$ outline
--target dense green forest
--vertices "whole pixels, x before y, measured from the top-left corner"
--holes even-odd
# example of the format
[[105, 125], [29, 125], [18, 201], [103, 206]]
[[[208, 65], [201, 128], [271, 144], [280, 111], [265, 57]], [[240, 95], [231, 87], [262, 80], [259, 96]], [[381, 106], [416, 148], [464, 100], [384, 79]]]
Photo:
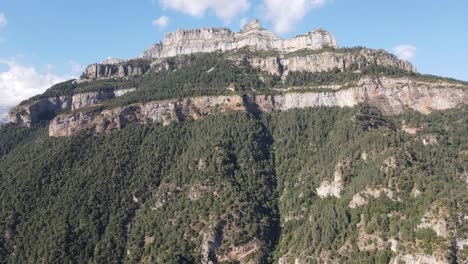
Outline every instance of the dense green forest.
[[[468, 258], [468, 250], [457, 250], [453, 243], [468, 233], [468, 222], [461, 217], [468, 212], [466, 178], [468, 171], [468, 108], [436, 112], [426, 116], [411, 112], [395, 117], [384, 116], [373, 108], [362, 106], [355, 108], [316, 108], [257, 115], [245, 113], [229, 113], [167, 126], [131, 126], [104, 135], [48, 138], [46, 123], [27, 128], [8, 125], [0, 127], [0, 263], [205, 263], [209, 260], [228, 263], [253, 261], [259, 263], [294, 262], [296, 258], [305, 263], [320, 263], [327, 259], [342, 263], [387, 263], [399, 254], [423, 254], [440, 256], [453, 263], [461, 263]], [[193, 88], [184, 86], [182, 78], [189, 77], [214, 89], [216, 81], [207, 79], [195, 68], [164, 75], [166, 81], [159, 84], [166, 91], [165, 83], [175, 83], [176, 94], [183, 94]], [[249, 75], [249, 69], [239, 73], [228, 65], [217, 64], [223, 71], [216, 75], [228, 82], [235, 81], [245, 86], [256, 85], [257, 80]], [[425, 214], [435, 210], [445, 213], [441, 217], [447, 224], [448, 235], [440, 235], [429, 227], [418, 228]], [[343, 171], [340, 197], [320, 197], [317, 190], [325, 181], [332, 182], [338, 168]], [[366, 203], [355, 207], [349, 206], [355, 195], [370, 188], [387, 190], [393, 194], [367, 198]], [[149, 87], [160, 87], [152, 83], [141, 95], [152, 99]], [[402, 126], [418, 128], [414, 135], [402, 130]], [[214, 66], [208, 59], [202, 73]], [[392, 251], [391, 242], [398, 241], [397, 249]], [[142, 99], [128, 97], [124, 103]]]

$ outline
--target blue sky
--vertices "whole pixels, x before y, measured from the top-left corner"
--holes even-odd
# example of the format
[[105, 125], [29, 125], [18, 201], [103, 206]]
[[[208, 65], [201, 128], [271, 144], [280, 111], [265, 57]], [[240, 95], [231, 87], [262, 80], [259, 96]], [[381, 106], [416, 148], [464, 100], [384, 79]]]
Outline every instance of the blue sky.
[[468, 80], [468, 1], [460, 0], [312, 0], [103, 0], [0, 0], [0, 120], [3, 111], [22, 100], [41, 92], [55, 82], [78, 76], [86, 65], [101, 61], [108, 57], [125, 58], [134, 57], [154, 43], [162, 40], [164, 33], [180, 28], [194, 28], [206, 26], [226, 27], [238, 32], [243, 21], [259, 18], [263, 26], [286, 38], [309, 31], [314, 28], [323, 27], [334, 34], [340, 46], [363, 46], [388, 50], [410, 60], [422, 72]]

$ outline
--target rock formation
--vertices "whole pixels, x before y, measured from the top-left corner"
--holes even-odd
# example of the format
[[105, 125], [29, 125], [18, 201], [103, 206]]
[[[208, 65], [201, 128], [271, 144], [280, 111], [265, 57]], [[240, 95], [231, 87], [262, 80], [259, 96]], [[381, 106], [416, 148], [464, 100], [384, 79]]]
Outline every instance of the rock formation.
[[93, 80], [97, 79], [114, 78], [133, 77], [142, 75], [150, 69], [150, 62], [145, 60], [131, 60], [107, 59], [102, 62], [94, 64], [87, 66], [81, 78], [82, 79], [88, 79]]
[[454, 88], [448, 84], [419, 82], [406, 78], [389, 78], [385, 77], [380, 79], [364, 78], [353, 87], [337, 91], [323, 92], [286, 93], [277, 95], [253, 95], [205, 96], [175, 100], [168, 100], [140, 103], [112, 109], [103, 110], [99, 108], [73, 112], [60, 115], [53, 119], [49, 128], [49, 135], [54, 137], [75, 135], [86, 130], [91, 130], [95, 133], [104, 133], [114, 129], [121, 129], [131, 123], [148, 124], [159, 124], [166, 125], [176, 122], [180, 122], [188, 118], [197, 119], [207, 115], [231, 111], [268, 112], [279, 110], [325, 106], [352, 107], [362, 103], [367, 103], [379, 109], [386, 114], [399, 114], [410, 109], [426, 114], [433, 111], [459, 107], [468, 104], [468, 91], [460, 88]]
[[135, 89], [124, 89], [120, 90], [91, 92], [85, 93], [80, 93], [73, 95], [66, 95], [40, 99], [28, 104], [20, 105], [10, 110], [9, 115], [9, 122], [21, 125], [28, 127], [32, 124], [37, 123], [43, 120], [49, 120], [53, 118], [57, 112], [65, 110], [73, 110], [94, 105], [103, 101], [104, 100], [115, 98], [134, 90]]
[[329, 197], [333, 196], [339, 198], [341, 197], [341, 193], [344, 187], [344, 177], [348, 169], [350, 162], [349, 160], [345, 160], [337, 163], [335, 167], [334, 177], [333, 181], [328, 181], [326, 180], [322, 182], [320, 186], [316, 189], [317, 195], [322, 198]]
[[271, 32], [262, 28], [258, 20], [253, 20], [244, 27], [239, 33], [235, 33], [228, 29], [224, 28], [180, 29], [173, 33], [166, 34], [163, 42], [156, 44], [141, 54], [141, 58], [151, 59], [164, 58], [187, 54], [198, 53], [204, 53], [218, 51], [227, 51], [239, 49], [245, 47], [251, 47], [257, 50], [272, 50], [282, 52], [291, 52], [304, 49], [318, 50], [326, 47], [337, 48], [337, 44], [335, 38], [328, 32], [322, 29], [315, 30], [304, 35], [301, 35], [291, 39], [284, 40], [278, 37]]
[[343, 71], [350, 70], [361, 70], [367, 66], [374, 65], [399, 69], [408, 72], [416, 73], [416, 70], [410, 62], [400, 60], [393, 55], [381, 50], [374, 50], [362, 48], [346, 52], [342, 50], [335, 50], [309, 54], [304, 50], [305, 54], [295, 53], [285, 54], [277, 56], [251, 56], [244, 54], [230, 56], [230, 59], [238, 64], [248, 62], [254, 68], [275, 75], [285, 77], [291, 72], [325, 72], [335, 70]]
[[[327, 89], [331, 92], [318, 92], [311, 90], [303, 93], [291, 92], [297, 87], [273, 88], [281, 93], [274, 95], [248, 95], [208, 96], [180, 99], [169, 99], [161, 101], [135, 104], [113, 109], [103, 109], [103, 107], [83, 108], [98, 104], [104, 100], [120, 96], [132, 90], [104, 91], [92, 92], [43, 98], [27, 104], [21, 104], [10, 111], [9, 122], [26, 126], [54, 118], [50, 125], [50, 136], [63, 136], [74, 135], [84, 130], [91, 129], [98, 133], [106, 132], [114, 128], [122, 128], [131, 123], [149, 124], [154, 123], [165, 125], [175, 122], [180, 122], [187, 118], [197, 119], [209, 114], [230, 111], [268, 112], [287, 109], [326, 106], [351, 107], [361, 103], [369, 103], [387, 114], [399, 114], [409, 108], [426, 114], [432, 111], [457, 107], [467, 104], [467, 91], [462, 84], [454, 82], [424, 82], [408, 77], [397, 78], [379, 77], [363, 77], [359, 82], [340, 84], [331, 84], [314, 88]], [[78, 82], [91, 82], [101, 79], [121, 78], [133, 79], [150, 71], [178, 70], [180, 66], [191, 62], [177, 55], [221, 51], [233, 51], [222, 55], [227, 59], [239, 65], [247, 63], [253, 68], [261, 71], [261, 79], [264, 72], [281, 77], [283, 81], [291, 72], [333, 72], [338, 71], [359, 73], [368, 66], [379, 66], [411, 73], [417, 72], [410, 62], [403, 61], [384, 51], [363, 48], [337, 49], [336, 41], [331, 34], [321, 29], [285, 41], [263, 28], [258, 21], [254, 20], [246, 25], [240, 32], [236, 33], [224, 28], [207, 28], [188, 30], [180, 30], [167, 34], [163, 42], [155, 45], [143, 53], [141, 58], [125, 60], [109, 58], [100, 63], [88, 66]], [[66, 110], [77, 110], [55, 117], [57, 113]], [[236, 87], [233, 83], [228, 89], [236, 92]]]
[[366, 188], [366, 189], [355, 194], [349, 204], [350, 209], [351, 208], [355, 208], [369, 204], [368, 203], [368, 199], [372, 198], [376, 199], [384, 195], [393, 200], [393, 191], [387, 188]]

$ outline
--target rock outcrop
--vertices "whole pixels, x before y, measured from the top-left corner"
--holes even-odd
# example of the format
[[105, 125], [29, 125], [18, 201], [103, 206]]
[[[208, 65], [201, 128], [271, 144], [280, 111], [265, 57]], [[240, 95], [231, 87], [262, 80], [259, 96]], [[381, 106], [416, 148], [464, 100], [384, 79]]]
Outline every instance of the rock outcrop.
[[73, 110], [94, 105], [103, 101], [104, 100], [115, 98], [134, 90], [135, 89], [121, 89], [123, 90], [105, 91], [91, 92], [72, 95], [57, 96], [48, 98], [43, 98], [27, 104], [18, 106], [10, 110], [9, 115], [9, 122], [28, 127], [32, 124], [37, 123], [43, 120], [51, 120], [56, 114], [58, 112], [66, 110]]
[[83, 80], [94, 80], [98, 79], [119, 78], [132, 77], [141, 76], [149, 70], [151, 66], [151, 62], [147, 60], [139, 59], [130, 60], [108, 59], [102, 61], [104, 62], [89, 65], [86, 68], [80, 79]]
[[421, 220], [421, 223], [417, 227], [417, 229], [426, 228], [432, 229], [439, 237], [447, 238], [449, 236], [447, 218], [449, 218], [449, 213], [445, 207], [437, 207], [435, 206], [426, 212]]
[[239, 32], [235, 33], [228, 29], [224, 28], [180, 29], [173, 33], [166, 34], [163, 42], [156, 44], [141, 54], [141, 58], [150, 59], [166, 58], [180, 55], [196, 53], [207, 53], [217, 51], [227, 51], [239, 49], [245, 47], [251, 47], [257, 50], [272, 50], [282, 52], [291, 52], [304, 49], [317, 50], [327, 47], [336, 48], [337, 44], [335, 38], [328, 32], [322, 29], [315, 30], [303, 35], [298, 36], [294, 38], [285, 40], [278, 37], [271, 32], [262, 28], [258, 20], [254, 20], [249, 23]]
[[383, 195], [385, 195], [391, 199], [393, 200], [393, 191], [387, 188], [368, 188], [364, 190], [355, 194], [349, 204], [350, 209], [351, 208], [355, 208], [366, 205], [368, 204], [368, 200], [371, 198], [377, 199]]
[[448, 261], [444, 259], [440, 259], [434, 256], [421, 253], [422, 254], [400, 254], [395, 257], [390, 263], [393, 264], [405, 263], [410, 264], [408, 263], [428, 264], [446, 264], [450, 263]]
[[255, 95], [205, 96], [175, 100], [167, 100], [144, 103], [139, 103], [117, 108], [103, 110], [99, 108], [89, 109], [62, 114], [52, 120], [49, 130], [49, 135], [53, 137], [75, 135], [86, 130], [90, 130], [94, 133], [104, 133], [114, 129], [121, 129], [131, 123], [146, 124], [159, 124], [166, 125], [184, 120], [188, 118], [197, 119], [207, 115], [232, 111], [257, 112], [270, 112], [276, 110], [287, 110], [292, 109], [325, 106], [352, 107], [362, 103], [367, 103], [379, 109], [386, 114], [399, 114], [410, 109], [426, 114], [433, 111], [459, 107], [468, 104], [468, 91], [460, 88], [447, 87], [436, 83], [426, 83], [413, 81], [407, 78], [394, 79], [390, 78], [365, 78], [354, 87], [337, 91], [323, 92], [286, 93], [277, 95]]
[[317, 195], [322, 198], [330, 197], [333, 196], [339, 198], [341, 197], [341, 193], [344, 187], [344, 177], [349, 167], [350, 160], [345, 160], [337, 163], [335, 167], [334, 177], [333, 181], [323, 181], [320, 186], [316, 189]]
[[31, 103], [23, 105], [19, 105], [13, 108], [9, 112], [9, 123], [12, 123], [27, 127], [28, 127], [32, 124], [40, 122], [42, 120], [49, 120], [54, 117], [55, 113], [63, 109], [71, 109], [72, 101], [70, 96], [57, 96], [55, 97], [45, 98], [37, 100]]
[[80, 108], [91, 106], [99, 103], [105, 100], [114, 98], [119, 97], [130, 92], [134, 91], [136, 89], [119, 89], [121, 90], [107, 91], [91, 92], [83, 93], [79, 93], [72, 96], [71, 106], [71, 110], [76, 110]]
[[305, 50], [302, 55], [301, 52], [286, 54], [275, 56], [252, 56], [248, 54], [239, 54], [233, 55], [229, 58], [239, 64], [247, 62], [254, 68], [275, 75], [285, 77], [291, 72], [309, 72], [313, 73], [330, 71], [334, 70], [345, 71], [361, 70], [367, 66], [376, 65], [383, 67], [399, 69], [404, 71], [416, 73], [416, 70], [410, 62], [399, 60], [396, 56], [381, 50], [375, 50], [363, 48], [355, 48], [357, 49], [341, 50], [336, 50], [326, 51], [309, 54]]

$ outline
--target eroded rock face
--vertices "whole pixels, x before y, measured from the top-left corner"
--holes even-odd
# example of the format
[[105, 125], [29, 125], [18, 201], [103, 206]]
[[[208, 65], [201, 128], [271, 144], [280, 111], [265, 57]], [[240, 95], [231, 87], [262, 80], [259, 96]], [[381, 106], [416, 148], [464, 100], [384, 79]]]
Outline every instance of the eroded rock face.
[[426, 212], [421, 220], [421, 223], [416, 227], [419, 229], [423, 228], [427, 228], [431, 229], [439, 236], [445, 238], [449, 236], [447, 219], [449, 218], [449, 213], [445, 207], [439, 207], [435, 206]]
[[123, 90], [108, 91], [90, 92], [86, 93], [82, 93], [76, 94], [72, 96], [72, 101], [71, 110], [75, 110], [81, 108], [91, 106], [99, 103], [105, 100], [114, 98], [119, 97], [127, 93], [134, 91], [136, 89], [121, 89]]
[[[459, 107], [468, 104], [468, 91], [460, 88], [445, 85], [441, 83], [426, 83], [416, 82], [407, 78], [382, 78], [376, 79], [364, 78], [354, 87], [334, 92], [321, 92], [287, 93], [276, 95], [255, 95], [205, 96], [175, 100], [156, 101], [143, 104], [140, 103], [113, 109], [104, 110], [97, 115], [83, 111], [81, 118], [91, 118], [93, 122], [86, 122], [84, 126], [77, 117], [76, 113], [60, 115], [51, 122], [48, 135], [53, 136], [75, 135], [78, 131], [91, 130], [95, 133], [104, 133], [114, 129], [120, 129], [131, 123], [148, 124], [159, 124], [166, 125], [176, 122], [180, 122], [188, 118], [198, 119], [207, 115], [231, 111], [256, 112], [269, 112], [277, 110], [282, 111], [292, 109], [325, 106], [352, 107], [365, 102], [379, 109], [386, 115], [399, 114], [410, 108], [426, 115], [434, 110], [442, 110]], [[64, 129], [73, 133], [62, 132]]]
[[400, 254], [395, 257], [391, 262], [393, 264], [405, 263], [408, 264], [412, 263], [419, 264], [446, 264], [450, 263], [447, 260], [443, 259], [439, 259], [436, 257], [431, 255], [421, 254]]
[[116, 78], [133, 77], [140, 76], [147, 72], [150, 68], [150, 61], [142, 60], [127, 60], [110, 59], [102, 61], [102, 63], [98, 63], [87, 66], [81, 78], [81, 79], [90, 80], [112, 78]]
[[204, 264], [210, 264], [215, 263], [217, 258], [216, 255], [216, 249], [220, 246], [223, 241], [223, 228], [225, 224], [226, 223], [220, 223], [216, 225], [208, 232], [209, 233], [204, 234], [203, 239], [201, 251], [201, 257], [202, 255], [201, 263]]
[[373, 50], [364, 48], [357, 51], [344, 52], [339, 50], [333, 51], [320, 52], [315, 54], [306, 55], [296, 54], [289, 54], [269, 57], [253, 56], [246, 54], [229, 57], [231, 60], [238, 63], [247, 62], [254, 68], [275, 75], [280, 76], [284, 79], [290, 72], [312, 72], [310, 73], [325, 72], [335, 70], [343, 71], [358, 70], [362, 69], [370, 65], [378, 65], [383, 67], [394, 68], [409, 72], [417, 72], [411, 63], [399, 59], [395, 56], [381, 50]]
[[124, 89], [120, 90], [91, 92], [87, 93], [81, 93], [73, 95], [58, 96], [54, 97], [40, 99], [25, 105], [20, 105], [9, 111], [9, 122], [28, 127], [43, 120], [50, 120], [55, 116], [57, 112], [64, 110], [75, 110], [80, 108], [87, 107], [97, 104], [105, 100], [118, 97], [135, 90], [136, 89]]
[[20, 105], [15, 107], [9, 111], [9, 123], [12, 123], [27, 127], [28, 127], [32, 124], [40, 122], [42, 120], [48, 120], [52, 119], [55, 113], [63, 109], [71, 109], [72, 102], [72, 98], [69, 96], [55, 96], [57, 97], [46, 98], [40, 99], [28, 104], [24, 105]]
[[350, 208], [354, 208], [366, 205], [368, 204], [368, 199], [372, 198], [376, 199], [382, 196], [383, 195], [385, 195], [391, 199], [393, 199], [393, 191], [387, 188], [368, 188], [364, 190], [355, 194], [350, 202], [349, 206]]
[[283, 52], [290, 52], [305, 49], [317, 50], [326, 47], [331, 47], [336, 48], [337, 44], [335, 38], [328, 32], [322, 29], [315, 30], [306, 34], [290, 39], [284, 40], [278, 37], [271, 32], [262, 28], [258, 20], [254, 20], [246, 25], [239, 33], [235, 33], [228, 29], [222, 28], [180, 29], [175, 32], [166, 34], [163, 42], [155, 44], [150, 48], [142, 53], [141, 57], [147, 59], [154, 59], [171, 57], [179, 55], [198, 53], [207, 53], [217, 51], [227, 51], [239, 49], [245, 47], [251, 47], [257, 50], [273, 50]]
[[348, 169], [350, 161], [349, 160], [345, 160], [337, 163], [335, 167], [334, 178], [334, 180], [330, 182], [331, 181], [323, 181], [316, 191], [317, 191], [317, 195], [322, 198], [333, 196], [339, 198], [341, 197], [341, 193], [344, 187], [344, 177]]

